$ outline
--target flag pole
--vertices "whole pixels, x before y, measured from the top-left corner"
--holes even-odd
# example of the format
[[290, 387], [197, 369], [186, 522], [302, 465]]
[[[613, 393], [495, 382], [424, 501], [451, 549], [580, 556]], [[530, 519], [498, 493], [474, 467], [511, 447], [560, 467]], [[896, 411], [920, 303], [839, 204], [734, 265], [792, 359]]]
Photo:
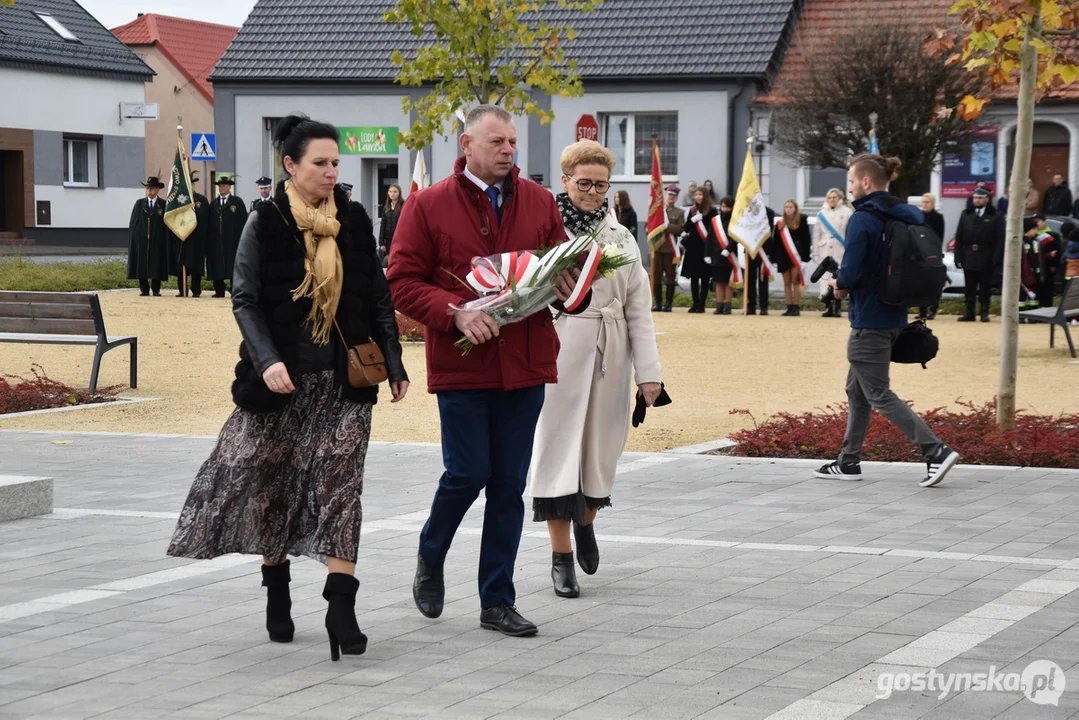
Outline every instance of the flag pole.
[[[749, 303], [749, 293], [750, 283], [756, 283], [757, 279], [752, 277], [750, 271], [751, 259], [747, 249], [745, 256], [745, 273], [744, 275], [745, 281], [743, 285], [743, 316], [748, 315]], [[753, 127], [747, 128], [747, 152], [751, 150], [756, 139], [753, 132]], [[759, 282], [757, 288], [759, 291]]]
[[[179, 248], [178, 263], [181, 270], [181, 291], [182, 297], [187, 297], [188, 289], [188, 284], [186, 268], [182, 262], [182, 255], [183, 241], [181, 240]], [[183, 131], [182, 120], [182, 116], [178, 116], [178, 123], [177, 127], [178, 135], [178, 143], [182, 146]]]

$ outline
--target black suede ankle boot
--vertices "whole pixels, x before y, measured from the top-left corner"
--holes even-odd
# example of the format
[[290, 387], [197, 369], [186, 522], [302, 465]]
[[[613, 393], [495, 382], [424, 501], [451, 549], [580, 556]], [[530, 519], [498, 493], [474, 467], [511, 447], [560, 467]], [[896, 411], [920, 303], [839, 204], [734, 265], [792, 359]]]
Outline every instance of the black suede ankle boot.
[[294, 635], [294, 623], [290, 616], [291, 602], [289, 587], [290, 579], [290, 560], [277, 565], [262, 565], [262, 585], [267, 588], [266, 626], [270, 641], [283, 643], [292, 642]]
[[331, 660], [338, 661], [341, 653], [347, 655], [362, 655], [366, 650], [368, 638], [358, 627], [354, 606], [359, 583], [353, 576], [342, 573], [328, 573], [322, 597], [329, 602], [325, 622], [330, 644]]

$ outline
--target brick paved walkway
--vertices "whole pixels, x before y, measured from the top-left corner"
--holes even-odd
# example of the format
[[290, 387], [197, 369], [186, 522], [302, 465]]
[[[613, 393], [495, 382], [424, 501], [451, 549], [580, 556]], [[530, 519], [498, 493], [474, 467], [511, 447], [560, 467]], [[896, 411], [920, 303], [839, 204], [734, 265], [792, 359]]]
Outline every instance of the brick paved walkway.
[[[364, 491], [365, 522], [358, 563], [360, 624], [372, 639], [366, 656], [330, 663], [323, 624], [322, 566], [303, 559], [292, 568], [296, 641], [286, 646], [266, 641], [257, 558], [231, 556], [204, 563], [164, 556], [178, 508], [213, 439], [2, 431], [0, 435], [0, 473], [54, 477], [56, 513], [0, 525], [0, 718], [433, 718], [894, 718], [1079, 718], [1079, 560], [1079, 472], [959, 468], [936, 490], [916, 486], [924, 467], [867, 465], [869, 479], [861, 483], [814, 480], [811, 463], [752, 461], [679, 454], [625, 456], [611, 509], [600, 514], [601, 571], [593, 577], [581, 575], [582, 597], [559, 600], [551, 592], [545, 528], [527, 522], [517, 568], [518, 606], [541, 630], [535, 639], [510, 639], [479, 628], [475, 577], [481, 508], [467, 516], [447, 563], [447, 607], [440, 620], [426, 620], [413, 608], [410, 591], [418, 534], [440, 469], [440, 452], [430, 445], [373, 445]], [[1019, 672], [1036, 659], [1055, 661], [1069, 682], [1057, 706], [1033, 704], [1021, 691], [931, 693], [906, 690], [876, 699], [882, 672]]]

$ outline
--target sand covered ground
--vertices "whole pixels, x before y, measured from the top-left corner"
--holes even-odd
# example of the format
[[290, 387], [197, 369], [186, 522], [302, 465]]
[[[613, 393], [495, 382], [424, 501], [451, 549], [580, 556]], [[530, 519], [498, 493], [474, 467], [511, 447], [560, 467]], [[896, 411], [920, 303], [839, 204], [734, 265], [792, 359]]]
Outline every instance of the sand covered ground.
[[[646, 424], [630, 432], [630, 450], [655, 451], [722, 438], [751, 422], [746, 416], [728, 414], [732, 408], [747, 408], [759, 419], [780, 411], [801, 412], [844, 400], [846, 320], [825, 319], [811, 312], [800, 317], [691, 315], [682, 310], [655, 316], [665, 381], [675, 404], [649, 413]], [[170, 289], [159, 298], [140, 298], [136, 290], [101, 293], [104, 317], [110, 335], [133, 334], [139, 337], [139, 389], [122, 391], [125, 396], [159, 398], [151, 402], [0, 420], [0, 428], [216, 435], [233, 406], [228, 393], [240, 339], [228, 299], [173, 297]], [[893, 389], [919, 409], [953, 405], [957, 399], [982, 402], [996, 394], [1000, 322], [959, 324], [950, 316], [931, 323], [942, 344], [941, 353], [927, 368], [893, 365]], [[1018, 400], [1021, 407], [1048, 414], [1079, 411], [1079, 364], [1072, 364], [1059, 332], [1057, 349], [1049, 350], [1047, 325], [1020, 327]], [[376, 407], [373, 439], [388, 441], [439, 441], [437, 403], [426, 391], [423, 345], [407, 345], [404, 358], [414, 386], [405, 402], [395, 405], [383, 401]], [[32, 363], [40, 363], [51, 378], [86, 387], [94, 350], [90, 347], [0, 344], [0, 373], [28, 374]], [[127, 349], [117, 349], [104, 356], [100, 384], [127, 384]]]

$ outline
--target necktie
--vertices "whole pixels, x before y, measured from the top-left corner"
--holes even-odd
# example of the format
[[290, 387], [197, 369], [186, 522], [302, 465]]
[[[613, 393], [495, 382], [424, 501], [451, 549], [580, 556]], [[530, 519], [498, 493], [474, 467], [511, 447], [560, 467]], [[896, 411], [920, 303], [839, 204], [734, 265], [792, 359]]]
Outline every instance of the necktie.
[[501, 219], [501, 208], [499, 202], [500, 190], [495, 186], [488, 186], [485, 191], [485, 193], [489, 199], [496, 214], [499, 223]]

